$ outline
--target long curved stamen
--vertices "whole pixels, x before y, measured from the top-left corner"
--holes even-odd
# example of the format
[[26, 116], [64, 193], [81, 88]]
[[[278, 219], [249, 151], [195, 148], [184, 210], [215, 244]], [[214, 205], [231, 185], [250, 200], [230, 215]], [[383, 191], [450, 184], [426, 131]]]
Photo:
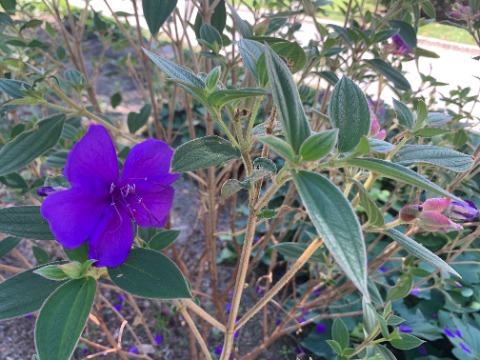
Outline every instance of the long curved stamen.
[[161, 221], [158, 219], [156, 217], [147, 207], [143, 202], [142, 198], [135, 194], [134, 195], [135, 199], [136, 199], [138, 204], [140, 204], [143, 208], [149, 215], [150, 216], [156, 221], [160, 224], [161, 224]]
[[117, 214], [120, 221], [120, 222], [117, 228], [114, 228], [116, 229], [110, 232], [115, 232], [121, 227], [123, 223], [123, 219], [120, 213], [112, 196], [112, 203], [109, 205], [113, 206]]

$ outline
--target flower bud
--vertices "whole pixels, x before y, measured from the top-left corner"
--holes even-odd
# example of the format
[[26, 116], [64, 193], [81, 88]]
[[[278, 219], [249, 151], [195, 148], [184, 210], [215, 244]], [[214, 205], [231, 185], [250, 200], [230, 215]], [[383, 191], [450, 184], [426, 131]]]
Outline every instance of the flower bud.
[[478, 210], [474, 203], [470, 200], [465, 200], [465, 203], [461, 203], [456, 201], [451, 202], [450, 206], [446, 210], [444, 213], [447, 217], [453, 220], [460, 221], [470, 221], [474, 219], [478, 216]]
[[67, 275], [71, 278], [75, 279], [81, 277], [82, 269], [81, 270], [82, 267], [80, 263], [76, 261], [60, 265], [58, 265], [58, 269], [59, 268]]
[[400, 219], [405, 222], [411, 222], [415, 220], [421, 214], [422, 208], [420, 205], [407, 205], [403, 207], [402, 207], [400, 211]]

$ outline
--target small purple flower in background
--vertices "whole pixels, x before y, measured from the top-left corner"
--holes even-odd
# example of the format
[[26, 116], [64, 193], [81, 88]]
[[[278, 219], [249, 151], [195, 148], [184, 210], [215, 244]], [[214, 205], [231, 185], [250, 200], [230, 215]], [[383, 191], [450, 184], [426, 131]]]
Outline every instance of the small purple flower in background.
[[399, 330], [402, 332], [408, 333], [412, 332], [412, 330], [409, 326], [403, 325], [399, 325]]
[[459, 344], [460, 348], [466, 352], [466, 353], [471, 354], [471, 351], [464, 343], [460, 342]]
[[321, 290], [319, 289], [317, 289], [312, 292], [312, 293], [315, 297], [319, 297], [321, 293]]
[[28, 314], [24, 316], [26, 317], [24, 318], [31, 319], [34, 317], [33, 314]]
[[141, 227], [164, 227], [173, 199], [174, 191], [171, 185], [180, 175], [169, 173], [171, 159], [174, 151], [164, 142], [150, 139], [133, 147], [125, 161], [121, 177], [119, 179], [119, 168], [114, 145], [105, 127], [98, 125], [91, 125], [86, 134], [72, 149], [67, 158], [64, 175], [71, 185], [70, 189], [53, 193], [46, 198], [41, 207], [41, 213], [46, 218], [57, 241], [66, 249], [75, 249], [88, 240], [89, 250], [88, 258], [97, 260], [95, 266], [115, 267], [124, 263], [132, 246], [134, 235], [132, 221]]
[[413, 288], [410, 293], [410, 295], [417, 296], [419, 295], [420, 291], [418, 288]]
[[382, 130], [378, 119], [374, 111], [374, 104], [372, 100], [368, 99], [369, 111], [370, 109], [371, 124], [369, 134], [369, 136], [379, 140], [384, 140], [386, 136], [386, 132], [383, 128]]
[[380, 266], [382, 267], [379, 267], [378, 271], [382, 273], [386, 273], [388, 270], [389, 269], [385, 266]]
[[[400, 211], [400, 216], [401, 220], [407, 223], [411, 223], [416, 222], [419, 227], [426, 231], [441, 231], [445, 232], [454, 231], [462, 231], [464, 227], [450, 220], [449, 216], [452, 211], [452, 201], [447, 198], [433, 198], [426, 200], [422, 205], [405, 205]], [[471, 207], [470, 202], [468, 202], [469, 209]], [[468, 206], [463, 204], [463, 206]], [[478, 210], [476, 216], [478, 215]]]
[[419, 353], [422, 356], [427, 356], [428, 354], [428, 352], [425, 346], [423, 345], [421, 345], [417, 348]]
[[264, 293], [264, 289], [258, 286], [255, 288], [255, 293], [258, 295], [262, 295]]
[[223, 346], [221, 345], [216, 347], [215, 348], [214, 350], [216, 355], [221, 355], [223, 348]]
[[408, 45], [402, 38], [400, 35], [397, 34], [392, 37], [392, 43], [389, 47], [391, 54], [392, 54], [400, 56], [404, 56], [410, 59], [413, 59], [413, 57], [411, 49]]
[[466, 221], [470, 221], [474, 219], [478, 216], [479, 212], [475, 204], [470, 200], [465, 200], [465, 203], [461, 203], [456, 201], [452, 201], [451, 203], [444, 213], [447, 217], [453, 220], [465, 222]]
[[327, 325], [321, 322], [316, 324], [316, 331], [318, 334], [322, 334], [326, 332], [328, 328]]
[[163, 342], [163, 338], [160, 334], [156, 334], [154, 337], [155, 344], [158, 346], [159, 345]]
[[455, 338], [455, 334], [447, 328], [444, 328], [444, 332], [448, 337]]
[[119, 313], [122, 309], [122, 305], [121, 303], [119, 304], [114, 305], [114, 307]]
[[134, 346], [130, 346], [127, 351], [128, 352], [132, 354], [137, 354], [139, 353], [138, 349]]
[[455, 332], [455, 333], [459, 338], [463, 338], [462, 337], [461, 331], [457, 329]]
[[225, 312], [229, 312], [231, 311], [231, 307], [232, 307], [231, 303], [227, 303], [225, 306]]

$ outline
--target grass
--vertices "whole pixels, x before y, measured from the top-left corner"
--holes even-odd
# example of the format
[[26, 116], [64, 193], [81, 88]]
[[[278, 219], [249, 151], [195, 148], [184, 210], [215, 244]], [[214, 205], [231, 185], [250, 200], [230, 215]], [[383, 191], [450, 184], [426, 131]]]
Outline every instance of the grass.
[[[476, 45], [475, 42], [469, 33], [465, 30], [444, 24], [436, 23], [432, 23], [420, 27], [418, 34], [422, 36], [454, 42], [462, 44], [472, 45]], [[324, 11], [324, 15], [319, 14], [319, 18], [322, 18], [328, 21], [336, 21], [343, 22], [345, 17], [344, 13], [347, 7], [346, 0], [332, 0], [332, 4], [321, 7]], [[373, 12], [375, 8], [375, 0], [365, 0], [364, 5], [364, 11], [369, 10]], [[244, 4], [251, 6], [254, 0], [243, 0]], [[256, 0], [259, 4], [264, 5], [266, 4], [265, 0]], [[355, 17], [353, 18], [359, 18], [357, 10]]]

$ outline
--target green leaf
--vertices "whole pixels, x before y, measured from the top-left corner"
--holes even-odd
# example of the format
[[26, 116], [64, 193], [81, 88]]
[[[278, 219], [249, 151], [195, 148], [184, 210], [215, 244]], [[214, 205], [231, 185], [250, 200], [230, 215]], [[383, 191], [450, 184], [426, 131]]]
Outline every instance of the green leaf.
[[386, 347], [378, 344], [374, 344], [374, 347], [378, 355], [380, 355], [380, 360], [397, 360], [397, 359], [393, 353]]
[[472, 156], [446, 148], [428, 145], [405, 145], [393, 156], [393, 161], [398, 164], [406, 166], [418, 163], [431, 164], [456, 172], [463, 172], [469, 170], [473, 165]]
[[247, 179], [250, 181], [257, 181], [263, 178], [267, 177], [271, 177], [275, 175], [277, 171], [276, 165], [270, 159], [263, 157], [259, 157], [254, 160], [252, 164], [253, 170], [251, 175]]
[[0, 182], [9, 187], [17, 189], [27, 189], [28, 185], [26, 181], [24, 180], [22, 176], [17, 173], [14, 172], [9, 174], [5, 176], [0, 176]]
[[401, 299], [405, 298], [409, 294], [413, 287], [414, 283], [413, 278], [408, 272], [400, 276], [395, 286], [389, 289], [386, 300], [389, 301]]
[[64, 251], [68, 258], [73, 261], [77, 261], [81, 263], [83, 263], [87, 261], [88, 257], [88, 243], [86, 242], [84, 243], [78, 247], [72, 250], [70, 250], [63, 248]]
[[19, 99], [25, 97], [23, 90], [30, 90], [31, 86], [25, 82], [17, 80], [9, 79], [2, 78], [1, 80], [0, 78], [0, 91], [2, 91], [8, 95], [16, 99]]
[[117, 92], [111, 96], [110, 101], [112, 108], [116, 108], [122, 101], [122, 96], [120, 92]]
[[334, 340], [325, 340], [327, 344], [331, 347], [334, 352], [340, 355], [341, 353], [342, 355], [342, 350], [343, 350], [339, 344]]
[[297, 155], [301, 146], [306, 139], [310, 136], [311, 132], [310, 125], [308, 121], [295, 83], [288, 67], [269, 47], [266, 47], [265, 54], [266, 65], [272, 91], [274, 105], [276, 106], [278, 115], [284, 131], [287, 142], [291, 145]]
[[33, 129], [23, 132], [5, 145], [0, 151], [0, 176], [8, 174], [21, 168], [28, 164], [36, 158], [55, 146], [62, 135], [65, 118], [65, 114], [56, 114], [39, 121]]
[[49, 262], [49, 256], [47, 252], [42, 248], [37, 246], [33, 246], [32, 249], [33, 254], [37, 262], [37, 265], [41, 265], [45, 264]]
[[348, 346], [350, 337], [347, 328], [345, 324], [341, 318], [335, 318], [335, 319], [332, 326], [332, 338], [339, 344], [342, 349], [344, 349]]
[[55, 265], [49, 265], [40, 268], [34, 271], [34, 273], [40, 275], [45, 278], [50, 280], [59, 281], [69, 279], [69, 276], [63, 272], [60, 268]]
[[435, 254], [423, 246], [404, 234], [399, 231], [395, 229], [389, 229], [385, 231], [388, 236], [394, 240], [401, 246], [406, 250], [415, 256], [433, 266], [440, 269], [460, 277], [460, 275], [449, 265]]
[[435, 7], [432, 3], [432, 2], [428, 0], [421, 3], [421, 6], [423, 10], [430, 18], [434, 19], [436, 18], [436, 14]]
[[412, 335], [404, 333], [400, 333], [401, 339], [395, 339], [390, 341], [390, 344], [395, 348], [401, 350], [409, 350], [417, 348], [419, 346], [425, 342], [425, 341], [422, 340]]
[[216, 28], [211, 25], [207, 24], [203, 24], [200, 28], [200, 38], [206, 42], [209, 46], [209, 48], [214, 51], [213, 52], [217, 54], [223, 45], [222, 37], [221, 35]]
[[206, 83], [207, 90], [213, 92], [216, 88], [221, 75], [221, 67], [219, 66], [214, 67], [207, 76], [205, 81]]
[[394, 84], [395, 88], [400, 90], [407, 91], [411, 90], [411, 86], [410, 84], [403, 74], [386, 62], [380, 59], [370, 59], [365, 61], [384, 76], [390, 81]]
[[399, 34], [400, 36], [407, 45], [411, 48], [416, 48], [417, 44], [417, 35], [415, 29], [409, 24], [405, 22], [399, 21], [389, 21], [389, 25], [393, 28], [395, 29], [399, 29]]
[[176, 265], [169, 259], [161, 253], [155, 251], [138, 248], [132, 250], [124, 264], [115, 268], [109, 268], [108, 272], [111, 279], [118, 287], [130, 293], [141, 297], [167, 299], [188, 298], [192, 298], [187, 281]]
[[144, 51], [151, 60], [174, 81], [179, 81], [183, 83], [198, 89], [205, 89], [205, 83], [189, 69], [179, 66], [143, 48]]
[[357, 218], [350, 204], [339, 189], [326, 178], [316, 173], [301, 170], [297, 172], [292, 172], [292, 176], [303, 203], [318, 233], [322, 238], [326, 246], [332, 254], [336, 261], [350, 279], [365, 297], [369, 298], [367, 287], [366, 250], [361, 228]]
[[399, 29], [385, 29], [387, 30], [378, 31], [380, 32], [374, 34], [373, 41], [373, 43], [386, 41], [387, 40], [398, 33], [399, 31]]
[[394, 106], [398, 121], [401, 126], [408, 129], [412, 129], [414, 123], [414, 119], [413, 114], [404, 103], [395, 99], [393, 99]]
[[214, 135], [192, 140], [178, 147], [175, 151], [172, 161], [171, 167], [173, 172], [184, 172], [202, 169], [217, 165], [223, 164], [227, 161], [241, 156], [239, 149], [233, 147], [233, 146], [229, 141]]
[[157, 251], [161, 251], [165, 249], [169, 246], [177, 239], [181, 232], [176, 230], [165, 230], [160, 232], [153, 236], [153, 237], [149, 242], [148, 244], [149, 248], [153, 249]]
[[38, 310], [53, 291], [61, 285], [60, 282], [49, 280], [33, 272], [39, 268], [34, 268], [13, 276], [0, 284], [0, 320], [8, 319], [26, 315]]
[[378, 227], [383, 226], [384, 222], [383, 216], [380, 210], [377, 206], [374, 200], [369, 193], [359, 181], [352, 179], [358, 187], [359, 191], [360, 199], [361, 203], [368, 215], [369, 223], [373, 225]]
[[248, 25], [240, 16], [230, 4], [228, 4], [229, 7], [232, 14], [234, 23], [237, 31], [241, 34], [243, 38], [248, 38], [252, 36], [251, 30], [250, 29]]
[[221, 196], [225, 199], [229, 198], [239, 191], [246, 188], [245, 187], [244, 182], [240, 182], [239, 180], [235, 179], [228, 179], [222, 186], [221, 192]]
[[0, 4], [5, 10], [7, 12], [11, 14], [15, 14], [15, 10], [17, 2], [15, 1], [17, 0], [0, 0]]
[[463, 202], [463, 200], [453, 195], [434, 183], [424, 177], [409, 169], [400, 165], [388, 161], [377, 159], [355, 158], [353, 159], [348, 159], [347, 163], [364, 169], [369, 170], [389, 178], [409, 184], [440, 195], [448, 197], [454, 200]]
[[36, 322], [35, 333], [35, 343], [38, 355], [41, 360], [67, 360], [71, 357], [85, 326], [94, 301], [96, 290], [96, 281], [91, 277], [86, 277], [88, 278], [72, 280], [59, 287], [47, 300], [40, 311], [39, 317]]
[[440, 126], [452, 120], [452, 116], [437, 112], [429, 112], [426, 117], [425, 120], [425, 124], [428, 126]]
[[264, 52], [264, 45], [252, 40], [245, 39], [241, 39], [237, 41], [238, 50], [246, 67], [257, 81], [259, 83], [259, 79], [257, 73], [256, 66], [257, 62]]
[[177, 4], [177, 0], [142, 0], [143, 13], [149, 29], [151, 34], [154, 36], [158, 34], [160, 28], [165, 22], [168, 18], [173, 12]]
[[[307, 248], [309, 244], [301, 243], [288, 242], [284, 242], [273, 246], [272, 248], [277, 250], [281, 254], [285, 257], [294, 259], [298, 259], [304, 252]], [[308, 262], [321, 262], [321, 263], [325, 262], [324, 251], [321, 249], [317, 249], [309, 259]]]
[[440, 58], [440, 55], [432, 51], [424, 49], [424, 48], [417, 47], [415, 50], [415, 55], [418, 59], [420, 57], [435, 58]]
[[295, 154], [291, 146], [284, 141], [277, 137], [270, 135], [258, 137], [258, 139], [262, 144], [266, 145], [270, 148], [275, 152], [284, 158], [292, 162], [295, 162]]
[[209, 103], [215, 106], [220, 108], [230, 102], [240, 99], [250, 97], [263, 96], [268, 94], [268, 92], [260, 88], [244, 88], [242, 89], [232, 89], [218, 90], [209, 95], [207, 99]]
[[8, 237], [0, 241], [0, 258], [4, 256], [17, 246], [20, 241], [20, 239], [15, 237]]
[[38, 240], [54, 240], [54, 237], [47, 222], [40, 213], [40, 207], [36, 206], [23, 206], [19, 207], [13, 207], [0, 209], [0, 233], [16, 236], [22, 238], [26, 238]]
[[146, 124], [151, 113], [151, 105], [149, 104], [145, 104], [141, 109], [139, 113], [131, 112], [128, 114], [127, 118], [127, 122], [129, 130], [129, 132], [133, 134]]
[[[283, 61], [287, 63], [291, 73], [295, 73], [303, 69], [306, 64], [307, 60], [306, 54], [300, 45], [296, 42], [279, 42], [271, 45], [270, 49], [277, 54]], [[260, 81], [261, 85], [266, 85], [268, 82], [268, 73], [266, 68], [266, 64], [265, 55], [259, 58], [256, 67], [256, 71]]]
[[414, 132], [415, 132], [423, 127], [424, 123], [428, 116], [428, 110], [426, 105], [424, 101], [422, 100], [418, 100], [416, 106], [417, 119], [414, 125]]
[[370, 115], [370, 111], [366, 97], [358, 86], [351, 80], [344, 76], [336, 85], [332, 93], [329, 108], [329, 117], [331, 122], [334, 127], [339, 129], [338, 140], [338, 147], [339, 151], [344, 152], [350, 151], [354, 149], [360, 141], [363, 136], [367, 136], [370, 130], [370, 126], [371, 120]]
[[311, 73], [319, 76], [323, 78], [333, 86], [335, 86], [339, 80], [338, 76], [334, 73], [330, 71], [322, 71], [318, 72], [313, 72]]
[[373, 138], [369, 138], [368, 141], [370, 146], [370, 150], [375, 153], [387, 153], [393, 150], [395, 147], [394, 145], [388, 142], [381, 140]]
[[387, 325], [392, 326], [396, 326], [406, 321], [406, 320], [396, 315], [391, 315], [388, 319], [387, 321]]
[[320, 159], [326, 156], [334, 147], [337, 140], [338, 134], [338, 129], [333, 129], [320, 132], [311, 136], [305, 140], [300, 149], [300, 153], [302, 160], [307, 161], [315, 161]]

